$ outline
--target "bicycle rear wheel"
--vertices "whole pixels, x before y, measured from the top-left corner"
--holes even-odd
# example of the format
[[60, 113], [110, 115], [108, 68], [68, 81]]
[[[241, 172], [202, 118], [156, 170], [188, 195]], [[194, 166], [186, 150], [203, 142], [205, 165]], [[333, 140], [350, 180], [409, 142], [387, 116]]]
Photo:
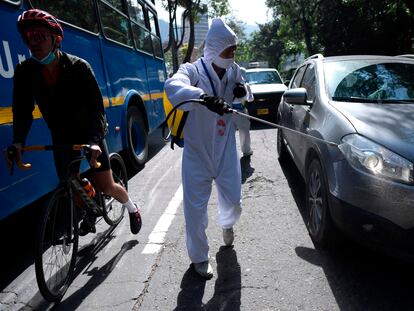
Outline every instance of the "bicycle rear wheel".
[[78, 227], [76, 210], [69, 200], [67, 192], [63, 187], [54, 192], [47, 202], [43, 216], [40, 220], [36, 243], [35, 266], [37, 282], [41, 293], [45, 299], [51, 302], [59, 301], [64, 295], [71, 281], [75, 267], [78, 247]]
[[[113, 226], [118, 224], [122, 220], [125, 210], [125, 206], [113, 198], [107, 195], [103, 195], [104, 203], [103, 213], [103, 217], [107, 224]], [[113, 177], [114, 181], [122, 186], [127, 190], [128, 184], [128, 179], [124, 162], [122, 158], [119, 154], [114, 153], [110, 155], [110, 159]]]

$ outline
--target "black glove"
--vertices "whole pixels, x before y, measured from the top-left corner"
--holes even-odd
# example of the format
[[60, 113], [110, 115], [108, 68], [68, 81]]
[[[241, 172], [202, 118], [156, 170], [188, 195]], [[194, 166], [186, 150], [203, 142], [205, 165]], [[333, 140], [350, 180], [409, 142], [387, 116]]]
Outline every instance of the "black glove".
[[236, 85], [233, 91], [234, 98], [242, 98], [246, 96], [247, 92], [243, 84], [239, 83], [236, 83]]
[[230, 112], [229, 108], [231, 108], [222, 98], [214, 96], [209, 96], [205, 94], [204, 94], [199, 98], [203, 100], [204, 100], [204, 104], [202, 103], [204, 105], [210, 110], [220, 115], [222, 115], [227, 112]]

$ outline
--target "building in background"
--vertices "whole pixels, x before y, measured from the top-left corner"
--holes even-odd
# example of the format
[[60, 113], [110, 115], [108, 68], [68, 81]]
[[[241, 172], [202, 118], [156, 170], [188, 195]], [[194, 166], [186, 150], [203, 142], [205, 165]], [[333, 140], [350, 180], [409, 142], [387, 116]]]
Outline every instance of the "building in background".
[[[199, 48], [202, 46], [207, 33], [209, 28], [208, 17], [207, 13], [203, 14], [199, 14], [196, 21], [194, 25], [194, 29], [195, 41], [194, 47]], [[188, 44], [190, 32], [190, 28], [188, 18], [185, 23], [185, 31], [184, 42]]]

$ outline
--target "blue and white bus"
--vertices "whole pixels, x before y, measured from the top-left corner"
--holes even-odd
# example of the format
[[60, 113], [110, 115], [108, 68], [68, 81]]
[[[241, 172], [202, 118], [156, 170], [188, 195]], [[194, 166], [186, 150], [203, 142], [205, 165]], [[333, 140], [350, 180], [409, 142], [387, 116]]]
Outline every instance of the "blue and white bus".
[[[0, 0], [0, 150], [2, 151], [11, 143], [13, 122], [11, 110], [14, 69], [18, 63], [30, 57], [28, 48], [23, 44], [16, 27], [16, 19], [25, 9], [34, 8], [45, 10], [56, 16], [62, 23], [64, 30], [63, 50], [83, 58], [91, 64], [103, 95], [109, 130], [107, 141], [110, 153], [124, 151], [132, 164], [138, 167], [144, 165], [148, 155], [148, 134], [159, 126], [165, 118], [163, 103], [163, 89], [166, 73], [154, 0], [77, 0]], [[14, 170], [14, 174], [10, 175], [5, 162], [0, 159], [0, 220], [33, 202], [56, 188], [58, 181], [53, 163], [53, 155], [49, 152], [33, 152], [24, 154], [25, 161], [32, 163], [32, 169], [25, 171]], [[26, 142], [27, 145], [42, 145], [51, 143], [49, 132], [37, 107], [34, 112], [34, 121]], [[78, 94], [81, 101], [82, 94]]]

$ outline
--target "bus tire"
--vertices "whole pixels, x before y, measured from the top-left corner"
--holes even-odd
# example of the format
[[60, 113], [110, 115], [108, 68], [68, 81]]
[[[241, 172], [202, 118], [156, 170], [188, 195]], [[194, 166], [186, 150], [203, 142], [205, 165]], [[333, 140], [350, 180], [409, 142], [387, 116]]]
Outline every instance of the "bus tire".
[[134, 168], [138, 168], [142, 167], [146, 163], [148, 156], [148, 131], [145, 125], [145, 122], [141, 112], [136, 106], [132, 106], [128, 108], [127, 115], [127, 138], [128, 144], [127, 151], [130, 162]]

